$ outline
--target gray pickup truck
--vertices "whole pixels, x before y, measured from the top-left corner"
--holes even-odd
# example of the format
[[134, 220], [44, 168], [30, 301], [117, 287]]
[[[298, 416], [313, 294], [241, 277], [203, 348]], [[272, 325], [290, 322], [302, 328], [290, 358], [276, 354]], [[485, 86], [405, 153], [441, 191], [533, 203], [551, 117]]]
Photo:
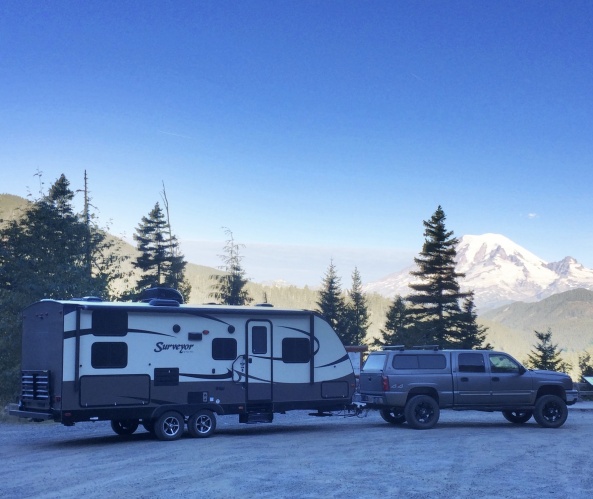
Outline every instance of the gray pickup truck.
[[577, 393], [569, 376], [563, 373], [538, 370], [528, 370], [508, 354], [489, 350], [469, 350], [407, 349], [397, 346], [370, 353], [360, 374], [360, 403], [368, 408], [379, 410], [384, 420], [395, 425], [406, 423], [416, 429], [431, 429], [438, 421], [441, 409], [492, 411], [501, 411], [505, 418], [512, 423], [525, 423], [533, 416], [537, 423], [543, 427], [554, 428], [562, 426], [567, 418], [567, 406], [577, 402]]

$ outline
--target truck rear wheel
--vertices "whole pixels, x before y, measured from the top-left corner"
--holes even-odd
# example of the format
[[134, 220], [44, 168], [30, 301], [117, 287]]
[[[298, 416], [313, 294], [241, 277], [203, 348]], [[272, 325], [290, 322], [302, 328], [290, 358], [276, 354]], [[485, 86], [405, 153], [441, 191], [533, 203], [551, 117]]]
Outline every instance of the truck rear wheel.
[[543, 395], [536, 402], [534, 410], [534, 418], [540, 426], [547, 428], [557, 428], [563, 425], [567, 418], [568, 412], [567, 406], [563, 399], [555, 395]]
[[178, 439], [181, 437], [184, 431], [184, 418], [179, 412], [171, 411], [163, 414], [158, 418], [156, 420], [154, 426], [154, 432], [157, 439], [165, 441], [170, 441]]
[[188, 431], [192, 437], [203, 438], [211, 436], [214, 432], [216, 428], [216, 418], [213, 412], [206, 410], [200, 410], [189, 418], [188, 423]]
[[136, 430], [138, 428], [139, 424], [138, 420], [111, 420], [111, 427], [116, 434], [121, 435], [129, 435], [133, 434]]
[[416, 395], [407, 402], [404, 413], [406, 420], [410, 426], [416, 429], [429, 429], [435, 426], [440, 416], [440, 410], [438, 404], [435, 399], [427, 395]]
[[384, 409], [380, 410], [380, 414], [383, 419], [387, 422], [391, 424], [399, 425], [404, 424], [406, 420], [404, 412], [404, 408], [398, 407], [390, 409]]
[[527, 422], [533, 416], [533, 411], [525, 410], [527, 411], [503, 411], [502, 414], [509, 422], [517, 424], [522, 424]]

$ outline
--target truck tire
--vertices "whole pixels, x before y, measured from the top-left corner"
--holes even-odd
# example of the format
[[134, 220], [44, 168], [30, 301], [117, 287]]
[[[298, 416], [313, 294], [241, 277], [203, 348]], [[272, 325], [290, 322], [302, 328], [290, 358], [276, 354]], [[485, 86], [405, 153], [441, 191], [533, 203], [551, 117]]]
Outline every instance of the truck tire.
[[537, 399], [534, 410], [534, 418], [539, 425], [546, 428], [557, 428], [563, 425], [567, 418], [568, 413], [568, 409], [563, 399], [555, 395], [544, 395]]
[[116, 434], [121, 435], [129, 435], [133, 434], [136, 430], [138, 428], [139, 424], [138, 420], [111, 420], [111, 427]]
[[427, 395], [416, 395], [407, 402], [404, 412], [406, 420], [411, 427], [417, 429], [429, 429], [435, 426], [438, 421], [440, 414], [440, 409], [435, 399]]
[[210, 437], [214, 432], [216, 428], [216, 418], [213, 412], [206, 410], [201, 410], [189, 417], [188, 424], [188, 431], [192, 437], [201, 438]]
[[384, 409], [380, 410], [380, 414], [383, 419], [390, 424], [399, 425], [403, 424], [406, 420], [404, 412], [404, 408], [397, 407], [390, 409]]
[[180, 413], [173, 411], [166, 412], [156, 419], [154, 426], [154, 433], [157, 439], [165, 441], [170, 441], [179, 439], [182, 435], [184, 431], [184, 424], [185, 426], [184, 418]]
[[503, 411], [502, 413], [505, 418], [510, 422], [516, 424], [522, 424], [527, 422], [533, 416], [533, 411], [526, 410], [524, 411]]

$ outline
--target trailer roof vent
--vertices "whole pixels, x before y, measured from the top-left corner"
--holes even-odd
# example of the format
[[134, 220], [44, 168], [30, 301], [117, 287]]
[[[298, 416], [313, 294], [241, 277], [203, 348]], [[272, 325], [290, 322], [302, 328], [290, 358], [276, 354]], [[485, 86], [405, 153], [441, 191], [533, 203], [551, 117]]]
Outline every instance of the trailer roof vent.
[[256, 305], [256, 306], [261, 307], [274, 307], [274, 305], [270, 303], [259, 303], [257, 304]]
[[153, 288], [148, 288], [142, 291], [140, 301], [149, 303], [155, 299], [160, 300], [171, 301], [175, 301], [178, 305], [183, 303], [183, 298], [180, 292], [176, 290], [171, 288], [159, 287], [151, 287]]

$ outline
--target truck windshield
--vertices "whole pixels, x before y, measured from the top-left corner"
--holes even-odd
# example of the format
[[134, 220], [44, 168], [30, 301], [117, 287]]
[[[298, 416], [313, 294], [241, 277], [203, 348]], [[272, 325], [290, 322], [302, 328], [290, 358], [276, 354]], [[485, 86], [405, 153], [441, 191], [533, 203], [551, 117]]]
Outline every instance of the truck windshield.
[[363, 367], [363, 371], [373, 370], [377, 370], [382, 371], [384, 367], [385, 361], [385, 354], [373, 354], [368, 357]]

